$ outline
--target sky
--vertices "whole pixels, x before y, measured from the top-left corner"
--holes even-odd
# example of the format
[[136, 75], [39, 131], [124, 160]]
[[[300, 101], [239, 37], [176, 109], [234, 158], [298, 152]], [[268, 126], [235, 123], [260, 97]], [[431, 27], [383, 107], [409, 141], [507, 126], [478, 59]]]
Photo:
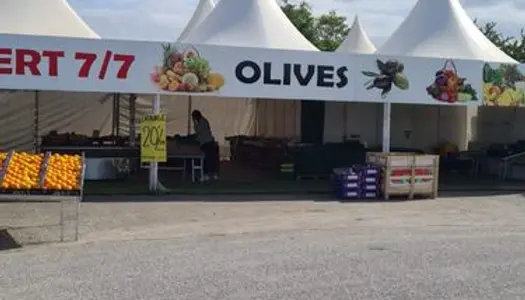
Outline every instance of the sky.
[[[199, 0], [69, 0], [70, 3], [83, 19], [101, 36], [107, 38], [170, 41], [176, 39], [191, 16]], [[349, 24], [357, 13], [362, 24], [376, 46], [380, 46], [405, 18], [417, 0], [310, 0], [314, 13], [320, 14], [330, 10], [334, 10], [348, 18]], [[522, 20], [525, 18], [525, 0], [461, 0], [469, 15], [483, 22], [494, 21], [498, 23], [498, 29], [506, 34], [515, 36], [519, 35], [521, 27], [525, 26]]]

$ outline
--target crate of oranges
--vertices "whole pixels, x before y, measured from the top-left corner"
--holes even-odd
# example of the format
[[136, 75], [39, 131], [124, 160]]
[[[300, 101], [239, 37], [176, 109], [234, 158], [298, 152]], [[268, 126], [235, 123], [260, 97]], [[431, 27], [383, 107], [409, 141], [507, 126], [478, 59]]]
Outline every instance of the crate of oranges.
[[14, 191], [25, 191], [31, 193], [36, 193], [40, 186], [40, 179], [42, 175], [42, 167], [44, 159], [44, 154], [33, 154], [22, 152], [9, 152], [3, 162], [1, 182], [0, 185], [3, 193]]
[[1, 175], [4, 169], [4, 164], [8, 156], [8, 153], [6, 152], [0, 152], [0, 173]]
[[46, 153], [39, 153], [35, 154], [31, 153], [10, 151], [9, 153], [0, 153], [0, 159], [1, 163], [0, 172], [0, 193], [4, 194], [51, 195], [77, 196], [81, 194], [83, 184], [84, 164], [84, 160], [82, 156], [78, 155], [70, 155]]
[[55, 193], [57, 191], [63, 192], [69, 195], [72, 194], [79, 194], [82, 189], [83, 184], [84, 164], [83, 157], [79, 155], [59, 154], [50, 154], [44, 167], [45, 172], [42, 181], [42, 186], [43, 190]]

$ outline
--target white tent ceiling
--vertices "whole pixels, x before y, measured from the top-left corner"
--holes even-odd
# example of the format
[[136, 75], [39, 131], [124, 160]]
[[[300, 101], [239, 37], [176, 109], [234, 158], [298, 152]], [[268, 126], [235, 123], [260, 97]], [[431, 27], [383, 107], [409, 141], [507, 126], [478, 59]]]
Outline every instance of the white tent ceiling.
[[60, 36], [90, 38], [98, 38], [98, 36], [76, 13], [70, 6], [66, 0], [1, 0], [0, 5], [0, 33], [21, 34], [29, 34], [49, 36]]
[[375, 52], [376, 48], [369, 38], [366, 32], [362, 27], [360, 22], [358, 16], [356, 16], [347, 36], [343, 42], [336, 51], [337, 52], [352, 53], [371, 54]]
[[185, 42], [192, 43], [267, 48], [280, 49], [316, 51], [317, 50], [294, 26], [288, 19], [275, 0], [221, 0], [215, 7], [205, 20], [190, 33]]
[[200, 0], [191, 18], [176, 41], [180, 42], [184, 42], [184, 41], [192, 30], [198, 26], [211, 12], [215, 6], [214, 2], [211, 0]]
[[452, 58], [463, 59], [477, 59], [486, 61], [515, 63], [516, 62], [488, 40], [477, 27], [460, 4], [459, 0], [419, 0], [406, 19], [379, 50], [381, 54]]

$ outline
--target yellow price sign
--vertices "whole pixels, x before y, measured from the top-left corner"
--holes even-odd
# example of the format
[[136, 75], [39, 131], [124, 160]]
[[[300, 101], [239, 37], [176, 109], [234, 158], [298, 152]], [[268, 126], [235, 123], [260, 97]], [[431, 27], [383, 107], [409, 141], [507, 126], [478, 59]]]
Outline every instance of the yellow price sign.
[[152, 162], [167, 162], [166, 130], [166, 117], [163, 113], [158, 115], [149, 115], [142, 118], [140, 125], [140, 146], [141, 162], [145, 163]]

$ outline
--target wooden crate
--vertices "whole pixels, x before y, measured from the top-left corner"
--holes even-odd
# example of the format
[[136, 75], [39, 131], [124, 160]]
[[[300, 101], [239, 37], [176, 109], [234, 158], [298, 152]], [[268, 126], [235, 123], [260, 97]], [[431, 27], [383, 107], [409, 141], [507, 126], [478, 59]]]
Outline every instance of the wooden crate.
[[432, 198], [437, 198], [438, 189], [439, 167], [439, 155], [424, 155], [413, 153], [367, 153], [367, 162], [378, 166], [382, 169], [381, 190], [384, 200], [388, 200], [393, 196], [407, 196], [410, 200], [416, 196], [429, 196]]

